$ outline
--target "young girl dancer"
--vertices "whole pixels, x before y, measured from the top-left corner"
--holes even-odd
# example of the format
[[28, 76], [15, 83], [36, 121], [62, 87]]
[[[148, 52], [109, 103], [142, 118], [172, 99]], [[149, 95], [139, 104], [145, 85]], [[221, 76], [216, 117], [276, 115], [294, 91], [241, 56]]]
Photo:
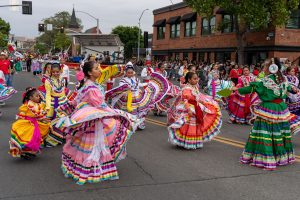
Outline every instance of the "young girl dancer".
[[[64, 81], [61, 77], [61, 69], [59, 64], [54, 63], [51, 67], [51, 73], [50, 78], [49, 78], [45, 80], [46, 98], [46, 105], [47, 117], [52, 120], [55, 120], [57, 115], [57, 108], [67, 103], [68, 101], [66, 94], [67, 89], [65, 88]], [[52, 127], [52, 129], [48, 136], [46, 140], [46, 145], [47, 147], [58, 146], [56, 145], [61, 144], [65, 141], [64, 140], [63, 132], [55, 127]]]
[[[288, 93], [287, 104], [290, 111], [292, 113], [296, 115], [300, 116], [300, 95], [298, 94], [296, 94]], [[295, 69], [291, 67], [288, 67], [287, 70], [287, 80], [290, 85], [297, 88], [299, 87], [299, 81], [295, 74]]]
[[[242, 95], [241, 95], [237, 92], [236, 92], [229, 97], [228, 102], [228, 109], [230, 120], [229, 118], [229, 123], [233, 123], [234, 122], [242, 124], [251, 124], [250, 120], [253, 116], [250, 110], [251, 105], [256, 104], [258, 104], [260, 100], [259, 101], [258, 95], [254, 92], [250, 94]], [[244, 67], [243, 70], [243, 76], [239, 77], [238, 80], [238, 84], [235, 86], [238, 88], [245, 87], [249, 86], [251, 82], [255, 82], [256, 81], [256, 77], [250, 73], [249, 67]]]
[[9, 153], [14, 157], [21, 157], [27, 159], [37, 156], [35, 155], [40, 152], [40, 148], [43, 144], [43, 140], [45, 139], [48, 134], [50, 125], [50, 120], [46, 118], [45, 104], [40, 103], [40, 94], [36, 88], [27, 88], [23, 96], [23, 105], [19, 109], [19, 113], [17, 116], [17, 121], [13, 123], [11, 131], [11, 138], [9, 142], [10, 146], [10, 150]]
[[[132, 65], [127, 64], [125, 72], [125, 77], [121, 79], [119, 86], [107, 92], [107, 96], [112, 99], [112, 107], [114, 108], [123, 110], [135, 115], [144, 120], [145, 116], [147, 115], [150, 110], [154, 108], [155, 103], [162, 100], [162, 99], [166, 94], [169, 89], [169, 85], [167, 80], [161, 75], [155, 72], [150, 75], [150, 80], [146, 88], [144, 90], [145, 83], [141, 84], [138, 78], [135, 77], [135, 73]], [[139, 129], [144, 129], [145, 126], [143, 122], [139, 127]]]
[[83, 69], [86, 79], [82, 81], [78, 91], [78, 95], [73, 103], [78, 105], [70, 117], [62, 117], [56, 124], [57, 127], [67, 127], [66, 134], [66, 143], [63, 148], [62, 159], [62, 170], [66, 177], [73, 178], [77, 183], [81, 185], [87, 182], [92, 183], [108, 180], [114, 180], [119, 178], [116, 163], [120, 160], [125, 158], [126, 154], [126, 144], [140, 122], [136, 117], [125, 112], [110, 108], [105, 102], [105, 95], [103, 87], [95, 81], [102, 75], [96, 62], [91, 61], [84, 64]]
[[281, 73], [281, 68], [279, 59], [275, 59], [274, 61], [268, 60], [265, 62], [265, 66], [269, 69], [265, 72], [267, 76], [259, 82], [251, 82], [249, 86], [238, 89], [239, 88], [233, 88], [234, 90], [238, 90], [239, 94], [243, 95], [255, 92], [257, 93], [261, 101], [259, 105], [253, 107], [253, 112], [256, 118], [247, 143], [240, 159], [241, 162], [245, 164], [250, 164], [257, 167], [263, 168], [267, 170], [275, 170], [277, 166], [289, 165], [295, 161], [295, 157], [291, 137], [290, 113], [287, 106], [284, 101], [286, 97], [287, 91], [297, 93], [296, 89], [291, 87]]
[[221, 112], [220, 108], [217, 102], [210, 97], [203, 94], [199, 91], [198, 83], [199, 79], [196, 73], [188, 72], [186, 78], [185, 86], [177, 99], [172, 107], [174, 108], [173, 113], [171, 113], [173, 117], [168, 117], [169, 121], [170, 126], [168, 127], [169, 137], [169, 141], [173, 144], [188, 149], [195, 149], [203, 147], [203, 142], [212, 140], [211, 139], [215, 136], [219, 134], [222, 123]]

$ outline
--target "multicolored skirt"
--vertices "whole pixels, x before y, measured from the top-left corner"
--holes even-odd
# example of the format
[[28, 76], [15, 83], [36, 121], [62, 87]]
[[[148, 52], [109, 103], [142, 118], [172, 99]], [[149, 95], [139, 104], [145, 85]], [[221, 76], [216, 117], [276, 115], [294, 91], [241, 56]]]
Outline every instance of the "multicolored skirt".
[[[142, 118], [146, 116], [150, 110], [154, 108], [155, 104], [163, 99], [169, 90], [168, 80], [161, 75], [157, 73], [152, 73], [150, 81], [145, 89], [139, 87], [139, 91], [138, 95], [132, 98], [132, 102], [131, 104], [132, 110], [131, 114], [136, 115]], [[129, 85], [122, 85], [111, 90], [107, 91], [106, 96], [112, 100], [112, 107], [116, 109], [127, 111], [128, 97], [127, 92], [131, 89]]]
[[286, 102], [290, 112], [296, 115], [300, 116], [300, 95], [298, 94], [288, 94], [288, 97]]
[[[35, 155], [39, 153], [39, 151], [34, 151], [26, 146], [31, 140], [33, 136], [34, 132], [34, 125], [28, 120], [22, 119], [18, 119], [17, 121], [13, 123], [11, 131], [11, 137], [9, 142], [10, 146], [9, 154], [10, 154], [14, 157], [19, 157], [25, 154], [28, 154]], [[50, 128], [50, 123], [46, 123], [38, 122], [38, 124], [41, 135], [42, 140], [41, 141], [41, 147], [44, 145], [43, 141], [47, 136], [49, 132]]]
[[160, 101], [155, 104], [155, 109], [153, 110], [154, 114], [159, 114], [163, 112], [167, 112], [170, 109], [171, 105], [170, 101], [179, 95], [181, 88], [177, 86], [172, 84], [173, 83], [168, 83], [170, 84], [170, 88], [168, 92], [164, 98]]
[[[291, 120], [291, 116], [289, 112], [284, 103], [280, 104], [269, 103], [265, 103], [264, 106], [259, 105], [254, 107], [253, 112], [256, 116], [256, 118], [247, 143], [246, 144], [245, 149], [240, 159], [241, 162], [245, 164], [250, 164], [257, 167], [264, 168], [268, 170], [275, 170], [277, 166], [285, 165], [295, 162], [295, 157], [293, 147], [291, 139], [291, 128], [290, 121], [297, 126], [297, 120]], [[292, 128], [296, 131], [297, 131], [297, 128]]]
[[[71, 117], [63, 117], [54, 125], [58, 128], [66, 127], [66, 143], [63, 148], [62, 159], [62, 169], [65, 176], [74, 179], [77, 183], [81, 185], [87, 182], [90, 183], [94, 183], [106, 180], [113, 180], [118, 179], [118, 172], [115, 163], [126, 157], [126, 145], [131, 136], [141, 122], [141, 121], [134, 116], [119, 110], [113, 110], [109, 108], [97, 108], [89, 106], [88, 104], [83, 103], [78, 105]], [[105, 143], [101, 146], [97, 139], [100, 133], [103, 138], [102, 143]], [[102, 127], [101, 131], [98, 130], [97, 125], [100, 123]], [[95, 151], [99, 151], [95, 155]]]
[[232, 122], [241, 123], [248, 123], [251, 118], [253, 118], [253, 114], [251, 112], [251, 105], [256, 105], [260, 103], [260, 100], [257, 94], [255, 93], [248, 95], [243, 95], [235, 94], [229, 97], [228, 100], [228, 107], [229, 117]]
[[17, 92], [14, 88], [10, 87], [4, 87], [4, 89], [0, 90], [0, 101], [5, 101], [11, 98], [12, 96], [13, 95], [17, 93]]
[[[209, 141], [220, 133], [220, 131], [222, 124], [222, 116], [220, 108], [217, 102], [216, 103], [212, 98], [210, 102], [201, 102], [203, 106], [201, 109], [204, 114], [203, 119], [203, 124], [200, 125], [196, 123], [196, 117], [190, 117], [186, 111], [184, 111], [184, 105], [180, 105], [176, 106], [176, 109], [178, 114], [174, 114], [175, 118], [174, 119], [175, 121], [168, 127], [169, 137], [169, 141], [173, 144], [188, 149], [193, 149], [202, 148], [204, 142]], [[189, 109], [193, 110], [194, 115], [195, 113], [195, 109], [196, 108], [192, 107]]]

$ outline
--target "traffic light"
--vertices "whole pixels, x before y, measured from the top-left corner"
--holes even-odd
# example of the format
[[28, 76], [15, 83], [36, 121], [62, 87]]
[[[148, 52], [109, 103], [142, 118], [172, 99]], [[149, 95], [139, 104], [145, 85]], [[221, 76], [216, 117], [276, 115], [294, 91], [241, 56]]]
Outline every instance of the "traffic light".
[[32, 1], [22, 1], [22, 14], [27, 15], [32, 15]]
[[144, 33], [144, 48], [148, 48], [148, 33], [146, 30]]
[[41, 32], [45, 32], [45, 25], [43, 24], [38, 24], [38, 31]]
[[60, 33], [64, 33], [64, 27], [61, 27], [60, 29]]

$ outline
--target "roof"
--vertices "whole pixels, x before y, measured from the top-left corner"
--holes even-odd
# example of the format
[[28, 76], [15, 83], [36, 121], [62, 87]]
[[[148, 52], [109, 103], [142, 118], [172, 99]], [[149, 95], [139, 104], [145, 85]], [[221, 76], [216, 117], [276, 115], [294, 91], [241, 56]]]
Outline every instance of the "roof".
[[[97, 27], [93, 27], [93, 28], [88, 29], [84, 32], [87, 33], [92, 33], [96, 34], [97, 32]], [[99, 28], [99, 34], [102, 34], [101, 30]]]
[[76, 18], [74, 7], [73, 9], [70, 22], [69, 27], [70, 28], [76, 29], [80, 28]]
[[183, 8], [188, 7], [186, 3], [185, 2], [182, 2], [168, 6], [153, 10], [153, 14], [156, 15], [168, 12], [174, 10], [175, 10]]
[[67, 34], [74, 36], [78, 40], [81, 45], [86, 46], [124, 46], [124, 45], [121, 41], [118, 35], [112, 34], [98, 34], [100, 35], [94, 34]]

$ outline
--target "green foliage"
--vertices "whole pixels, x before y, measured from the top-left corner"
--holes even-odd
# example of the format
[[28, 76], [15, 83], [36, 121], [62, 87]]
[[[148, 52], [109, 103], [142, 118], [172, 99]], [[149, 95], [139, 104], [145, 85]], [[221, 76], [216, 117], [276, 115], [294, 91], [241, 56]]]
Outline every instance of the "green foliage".
[[63, 50], [67, 49], [70, 46], [71, 42], [70, 38], [68, 36], [67, 37], [65, 33], [57, 33], [57, 36], [56, 34], [55, 39], [54, 44], [55, 42], [55, 47], [60, 49]]
[[0, 48], [4, 48], [7, 47], [8, 40], [10, 29], [10, 24], [2, 19], [1, 17], [0, 20]]
[[45, 54], [49, 51], [46, 50], [48, 49], [46, 45], [42, 43], [36, 43], [34, 47], [34, 50], [39, 53], [41, 54]]
[[[37, 43], [39, 43], [46, 44], [42, 46], [44, 46], [49, 50], [55, 46], [57, 48], [61, 50], [65, 49], [69, 46], [71, 42], [67, 35], [64, 33], [60, 33], [60, 29], [61, 27], [68, 28], [69, 22], [70, 24], [71, 17], [70, 13], [66, 11], [62, 11], [55, 14], [54, 16], [44, 19], [44, 24], [52, 24], [53, 28], [53, 30], [51, 31], [47, 31], [37, 38]], [[77, 19], [78, 24], [82, 29], [82, 23], [80, 19]]]
[[[112, 34], [117, 34], [124, 45], [124, 49], [125, 51], [124, 55], [126, 59], [129, 58], [131, 58], [133, 53], [133, 48], [137, 48], [138, 45], [137, 45], [139, 30], [140, 29], [136, 26], [133, 27], [129, 26], [117, 26], [112, 30]], [[140, 38], [140, 47], [143, 48], [143, 36], [141, 33]], [[142, 33], [142, 32], [143, 31], [139, 32]]]
[[256, 29], [266, 28], [271, 25], [274, 26], [278, 26], [285, 25], [290, 16], [291, 11], [297, 8], [299, 4], [299, 0], [263, 0], [186, 0], [186, 3], [201, 15], [204, 16], [211, 16], [213, 13], [215, 7], [220, 7], [224, 9], [228, 12], [238, 17], [240, 23], [244, 23], [247, 25], [252, 25]]

